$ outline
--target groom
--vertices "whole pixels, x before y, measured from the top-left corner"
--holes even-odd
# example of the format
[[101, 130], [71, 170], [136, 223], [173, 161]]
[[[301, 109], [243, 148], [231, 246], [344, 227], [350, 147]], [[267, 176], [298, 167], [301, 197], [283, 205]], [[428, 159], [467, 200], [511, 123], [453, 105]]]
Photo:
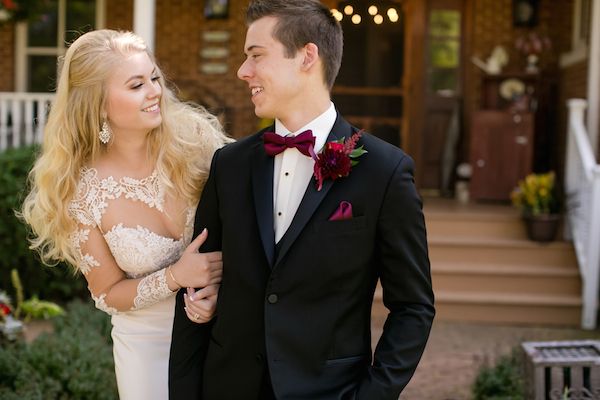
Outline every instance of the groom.
[[[315, 0], [251, 0], [247, 13], [246, 59], [237, 76], [248, 84], [257, 117], [275, 118], [274, 126], [217, 151], [196, 215], [195, 234], [208, 227], [209, 235], [202, 251], [222, 250], [224, 265], [215, 321], [201, 326], [188, 320], [183, 309], [182, 293], [178, 296], [170, 360], [170, 399], [312, 399], [396, 399], [415, 371], [426, 344], [434, 314], [425, 227], [420, 201], [413, 182], [413, 161], [402, 151], [366, 133], [357, 141], [357, 130], [341, 117], [330, 100], [330, 91], [342, 60], [342, 30], [327, 8]], [[370, 315], [374, 292], [378, 278], [383, 286], [383, 301], [390, 311], [373, 357], [371, 348]], [[345, 145], [334, 143], [345, 139]]]

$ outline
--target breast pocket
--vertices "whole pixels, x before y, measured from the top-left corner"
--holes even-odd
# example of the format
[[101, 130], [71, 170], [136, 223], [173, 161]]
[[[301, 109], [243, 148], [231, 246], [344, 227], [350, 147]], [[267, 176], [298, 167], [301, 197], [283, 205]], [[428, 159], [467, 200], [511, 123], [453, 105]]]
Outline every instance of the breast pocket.
[[350, 219], [330, 221], [321, 221], [315, 224], [313, 230], [318, 235], [335, 235], [352, 234], [366, 229], [367, 225], [367, 221], [366, 216], [358, 216]]

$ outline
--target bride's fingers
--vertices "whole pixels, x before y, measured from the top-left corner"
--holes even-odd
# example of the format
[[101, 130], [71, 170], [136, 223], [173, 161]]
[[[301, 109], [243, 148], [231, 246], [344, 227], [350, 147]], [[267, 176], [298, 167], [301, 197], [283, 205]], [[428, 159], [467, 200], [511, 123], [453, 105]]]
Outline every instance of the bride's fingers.
[[189, 311], [191, 310], [186, 310], [186, 314], [188, 318], [191, 321], [195, 323], [204, 323], [209, 321], [210, 319], [199, 313], [193, 313]]
[[223, 260], [222, 259], [222, 252], [218, 251], [214, 252], [210, 252], [202, 253], [207, 259], [210, 262], [214, 262]]
[[214, 308], [207, 308], [197, 305], [195, 306], [186, 307], [185, 311], [189, 319], [195, 322], [203, 323], [209, 321], [214, 315]]
[[215, 311], [202, 306], [201, 306], [199, 302], [191, 302], [187, 296], [184, 296], [185, 305], [184, 309], [189, 319], [194, 322], [199, 323], [203, 323], [209, 321], [212, 317]]
[[184, 252], [189, 253], [196, 253], [199, 251], [198, 250], [205, 241], [208, 236], [208, 232], [206, 228], [187, 246], [187, 247], [184, 251]]
[[196, 291], [191, 297], [191, 300], [197, 300], [206, 298], [211, 297], [217, 294], [219, 289], [220, 285], [216, 284], [212, 284]]

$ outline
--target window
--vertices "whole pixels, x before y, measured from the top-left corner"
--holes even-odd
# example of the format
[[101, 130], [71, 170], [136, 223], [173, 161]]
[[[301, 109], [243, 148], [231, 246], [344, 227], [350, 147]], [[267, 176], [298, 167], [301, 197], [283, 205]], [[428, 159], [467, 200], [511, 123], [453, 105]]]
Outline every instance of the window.
[[445, 93], [452, 94], [457, 93], [459, 89], [461, 26], [461, 15], [459, 11], [455, 10], [436, 9], [431, 11], [429, 23], [429, 58], [430, 62], [429, 79], [429, 91], [433, 93]]
[[49, 92], [55, 89], [57, 73], [57, 57], [63, 55], [69, 43], [76, 39], [80, 34], [97, 28], [103, 25], [104, 0], [49, 0], [42, 3], [44, 8], [39, 19], [35, 21], [18, 23], [17, 27], [16, 86], [17, 91], [38, 92]]

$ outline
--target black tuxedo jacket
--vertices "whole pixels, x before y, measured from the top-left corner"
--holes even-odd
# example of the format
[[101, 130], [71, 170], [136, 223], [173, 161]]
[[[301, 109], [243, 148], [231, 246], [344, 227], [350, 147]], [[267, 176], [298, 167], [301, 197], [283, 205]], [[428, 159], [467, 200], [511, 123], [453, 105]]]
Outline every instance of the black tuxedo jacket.
[[[426, 234], [421, 202], [413, 183], [413, 161], [399, 149], [365, 133], [359, 143], [369, 152], [361, 156], [348, 177], [325, 181], [320, 192], [312, 179], [291, 225], [276, 247], [274, 242], [273, 201], [273, 158], [265, 155], [261, 132], [218, 150], [213, 159], [210, 175], [196, 213], [194, 236], [207, 226], [209, 235], [201, 251], [222, 250], [224, 266], [216, 317], [210, 324], [199, 325], [189, 321], [183, 310], [183, 290], [178, 294], [171, 349], [169, 378], [171, 399], [238, 400], [258, 399], [263, 374], [269, 373], [277, 399], [331, 400], [336, 399], [396, 399], [414, 372], [426, 344], [434, 314]], [[371, 348], [370, 317], [374, 291], [378, 278], [382, 283], [384, 304], [390, 311], [373, 357]], [[350, 137], [356, 131], [339, 114], [328, 140]], [[353, 219], [328, 221], [343, 200], [350, 202], [353, 208]]]

